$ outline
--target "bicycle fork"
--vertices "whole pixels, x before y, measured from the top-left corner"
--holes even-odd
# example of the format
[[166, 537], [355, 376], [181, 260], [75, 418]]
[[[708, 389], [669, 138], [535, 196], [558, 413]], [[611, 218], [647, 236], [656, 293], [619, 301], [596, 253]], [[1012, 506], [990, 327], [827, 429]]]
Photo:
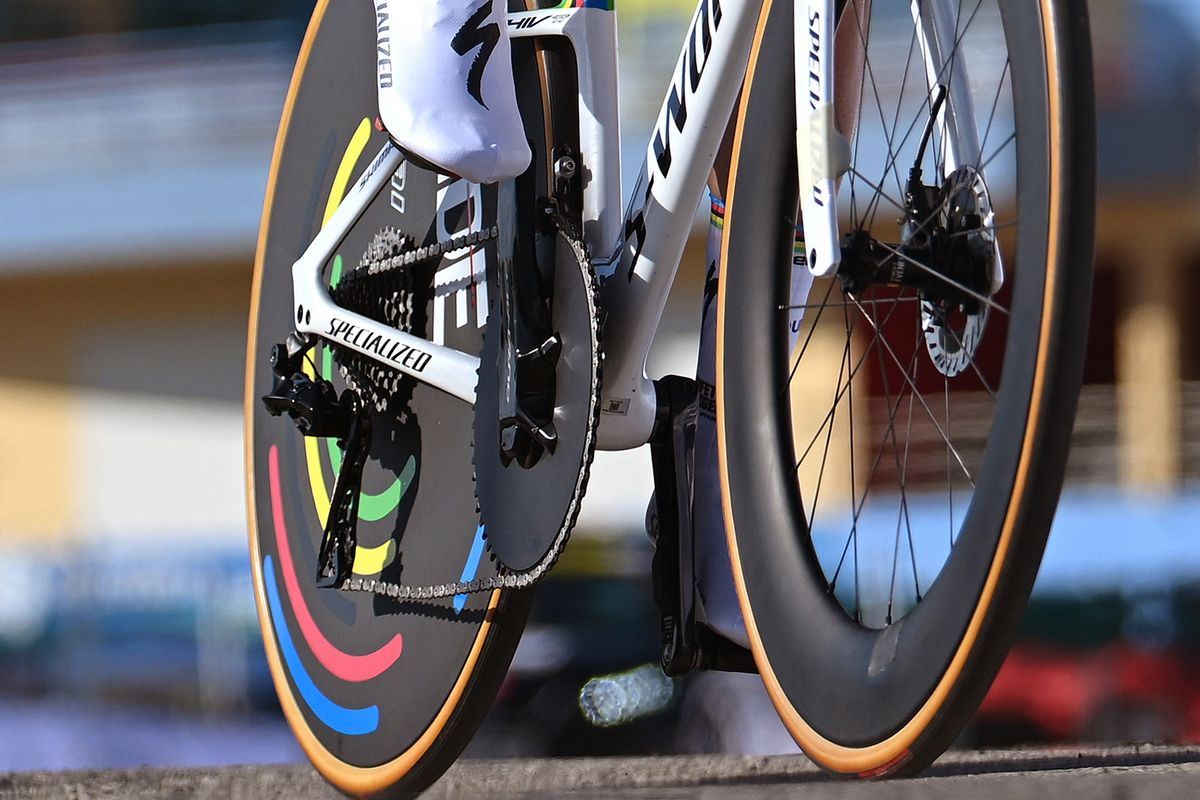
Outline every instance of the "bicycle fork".
[[836, 19], [835, 0], [796, 0], [794, 23], [797, 164], [799, 169], [800, 209], [806, 232], [808, 267], [815, 276], [826, 277], [836, 273], [841, 263], [841, 248], [837, 203], [837, 184], [850, 166], [850, 140], [838, 130], [835, 106], [835, 75], [834, 62]]
[[[794, 0], [795, 96], [797, 115], [797, 162], [799, 170], [800, 215], [806, 232], [808, 265], [814, 277], [829, 277], [837, 274], [843, 260], [838, 217], [838, 189], [850, 169], [851, 145], [857, 132], [864, 72], [870, 68], [866, 53], [873, 0]], [[934, 123], [940, 132], [944, 179], [964, 164], [976, 163], [979, 144], [969, 77], [960, 49], [959, 22], [946, 0], [910, 0], [910, 8], [931, 99], [944, 87], [950, 101], [932, 110]], [[993, 294], [1003, 285], [1003, 268], [998, 259], [989, 292]]]

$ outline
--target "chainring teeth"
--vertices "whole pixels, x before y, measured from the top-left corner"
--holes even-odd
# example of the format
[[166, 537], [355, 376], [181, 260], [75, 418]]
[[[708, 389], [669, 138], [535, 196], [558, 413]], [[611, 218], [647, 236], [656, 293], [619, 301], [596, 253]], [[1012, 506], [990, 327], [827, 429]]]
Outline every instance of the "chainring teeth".
[[[522, 581], [522, 585], [530, 585], [545, 576], [557, 562], [565, 548], [578, 517], [594, 459], [596, 432], [599, 425], [601, 373], [603, 361], [602, 330], [597, 311], [598, 281], [582, 239], [567, 220], [559, 218], [557, 222], [561, 232], [570, 243], [577, 262], [582, 268], [587, 306], [593, 344], [590, 395], [591, 412], [586, 427], [583, 457], [568, 506], [565, 510], [562, 524], [545, 556], [528, 569], [516, 570], [504, 564], [492, 548], [485, 529], [484, 536], [484, 547], [491, 563], [495, 564], [498, 577], [505, 581]], [[477, 510], [481, 504], [476, 490]]]
[[[340, 588], [344, 591], [369, 593], [395, 600], [435, 600], [502, 589], [528, 588], [542, 578], [556, 563], [576, 522], [594, 458], [596, 431], [599, 423], [602, 356], [602, 336], [597, 311], [598, 281], [580, 237], [566, 221], [559, 220], [562, 231], [569, 241], [583, 274], [587, 311], [591, 327], [592, 359], [590, 394], [590, 415], [585, 431], [583, 458], [561, 528], [545, 557], [528, 570], [515, 571], [504, 565], [491, 549], [485, 529], [483, 534], [484, 548], [497, 573], [493, 577], [423, 586], [409, 586], [377, 579], [350, 578]], [[382, 229], [372, 240], [358, 267], [346, 275], [332, 294], [338, 304], [376, 320], [381, 314], [373, 308], [380, 294], [374, 287], [374, 280], [402, 273], [403, 285], [396, 291], [407, 290], [411, 294], [400, 301], [391, 296], [381, 302], [385, 306], [390, 302], [393, 312], [402, 308], [413, 312], [412, 273], [407, 267], [440, 259], [443, 253], [484, 242], [498, 236], [498, 227], [454, 239], [448, 242], [412, 250], [413, 240], [393, 228]], [[355, 380], [356, 366], [367, 360], [334, 345], [332, 349], [348, 385]], [[476, 489], [476, 509], [479, 514], [479, 497]], [[475, 467], [471, 479], [477, 483]], [[394, 371], [379, 367], [384, 373]]]

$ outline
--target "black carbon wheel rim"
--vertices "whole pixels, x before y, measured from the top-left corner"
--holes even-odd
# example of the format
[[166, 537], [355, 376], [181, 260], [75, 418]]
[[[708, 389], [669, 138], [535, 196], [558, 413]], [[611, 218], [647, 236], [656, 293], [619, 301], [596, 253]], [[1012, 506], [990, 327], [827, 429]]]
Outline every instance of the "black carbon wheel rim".
[[[764, 198], [785, 197], [795, 177], [768, 165], [793, 162], [787, 155], [794, 146], [786, 123], [769, 132], [766, 118], [790, 103], [789, 68], [754, 80], [741, 148], [757, 157], [739, 168], [736, 186], [755, 187], [731, 200], [727, 222], [727, 264], [735, 266], [723, 278], [738, 289], [725, 306], [726, 360], [722, 367], [723, 391], [740, 393], [740, 411], [725, 405], [727, 476], [743, 577], [763, 649], [793, 708], [821, 737], [845, 747], [864, 747], [887, 739], [908, 722], [929, 697], [958, 648], [996, 552], [1001, 521], [1010, 515], [1009, 502], [1021, 440], [990, 442], [979, 482], [990, 490], [976, 493], [954, 552], [937, 581], [910, 615], [880, 631], [860, 627], [827, 592], [828, 583], [809, 544], [792, 532], [805, 530], [805, 515], [794, 485], [781, 479], [794, 459], [790, 429], [779, 427], [790, 415], [779, 379], [787, 374], [788, 354], [778, 335], [780, 297], [787, 298], [786, 276], [779, 271], [739, 269], [738, 264], [786, 263], [792, 245], [791, 215]], [[1034, 111], [1017, 112], [1022, 221], [1047, 220], [1045, 111], [1045, 58], [1023, 49], [1023, 60], [1011, 70], [1018, 105]], [[1006, 347], [1004, 379], [995, 424], [1003, 429], [1026, 430], [1038, 341], [1034, 336], [1010, 336]], [[1027, 270], [1015, 284], [1011, 327], [1036, 333], [1040, 328], [1046, 282]], [[1041, 44], [1039, 7], [1034, 3], [1011, 3], [1001, 7], [1010, 41]], [[767, 30], [759, 63], [788, 64], [790, 41], [778, 29], [790, 30], [790, 16]], [[1017, 255], [1020, 264], [1046, 263], [1046, 236], [1023, 236]], [[739, 219], [770, 219], [753, 240], [736, 236]], [[760, 369], [745, 353], [754, 353], [775, 365], [765, 382]], [[739, 503], [738, 496], [758, 498], [757, 503]], [[771, 14], [784, 17], [777, 4]]]
[[[284, 709], [307, 752], [332, 782], [349, 792], [370, 783], [369, 793], [421, 788], [439, 775], [469, 739], [500, 683], [523, 626], [529, 593], [478, 594], [425, 603], [395, 603], [374, 596], [316, 589], [312, 584], [321, 525], [316, 485], [331, 491], [337, 458], [330, 442], [302, 439], [288, 420], [268, 417], [257, 399], [272, 387], [265, 353], [291, 329], [291, 265], [313, 237], [336, 198], [338, 181], [353, 180], [387, 139], [374, 130], [374, 18], [369, 6], [329, 4], [318, 7], [319, 25], [311, 33], [271, 196], [261, 270], [249, 386], [252, 545], [264, 635]], [[414, 586], [496, 574], [483, 551], [472, 479], [471, 407], [428, 387], [415, 386], [410, 404], [399, 416], [378, 419], [363, 488], [376, 501], [360, 515], [359, 543], [366, 548], [395, 540], [394, 554], [378, 576]], [[423, 243], [442, 241], [466, 227], [481, 228], [494, 217], [495, 193], [409, 167], [384, 190], [338, 250], [344, 272], [353, 267], [371, 239], [382, 227], [397, 227]], [[436, 276], [426, 276], [424, 334], [467, 352], [479, 352], [485, 319], [474, 297], [495, 257], [491, 245], [445, 259]], [[343, 386], [336, 363], [319, 347], [313, 352], [311, 368]], [[331, 261], [324, 274], [332, 282], [339, 266]]]

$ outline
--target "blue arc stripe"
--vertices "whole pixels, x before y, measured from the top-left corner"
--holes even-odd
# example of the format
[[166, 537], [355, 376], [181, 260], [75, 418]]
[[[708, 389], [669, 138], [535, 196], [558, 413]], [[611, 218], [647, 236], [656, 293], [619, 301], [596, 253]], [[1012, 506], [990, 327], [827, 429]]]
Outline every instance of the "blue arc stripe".
[[[467, 582], [473, 580], [477, 573], [484, 549], [484, 525], [479, 525], [470, 552], [459, 582]], [[461, 613], [466, 603], [468, 595], [464, 594], [454, 595], [453, 604], [456, 613]]]
[[301, 697], [321, 722], [336, 732], [346, 735], [363, 735], [375, 731], [379, 724], [379, 711], [377, 706], [355, 709], [340, 706], [323, 694], [315, 684], [303, 666], [288, 629], [278, 589], [271, 556], [267, 555], [264, 559], [264, 578], [270, 611], [278, 643], [288, 670]]

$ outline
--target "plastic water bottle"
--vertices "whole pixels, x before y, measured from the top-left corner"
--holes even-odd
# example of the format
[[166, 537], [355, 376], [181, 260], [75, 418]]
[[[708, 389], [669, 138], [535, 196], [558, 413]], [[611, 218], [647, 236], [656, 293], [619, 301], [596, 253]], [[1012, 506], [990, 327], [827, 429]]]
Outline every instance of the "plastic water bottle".
[[580, 689], [579, 704], [584, 717], [592, 724], [598, 727], [610, 727], [627, 723], [637, 719], [657, 713], [668, 707], [674, 695], [674, 681], [662, 673], [660, 666], [653, 664], [645, 664], [627, 671], [593, 678]]

